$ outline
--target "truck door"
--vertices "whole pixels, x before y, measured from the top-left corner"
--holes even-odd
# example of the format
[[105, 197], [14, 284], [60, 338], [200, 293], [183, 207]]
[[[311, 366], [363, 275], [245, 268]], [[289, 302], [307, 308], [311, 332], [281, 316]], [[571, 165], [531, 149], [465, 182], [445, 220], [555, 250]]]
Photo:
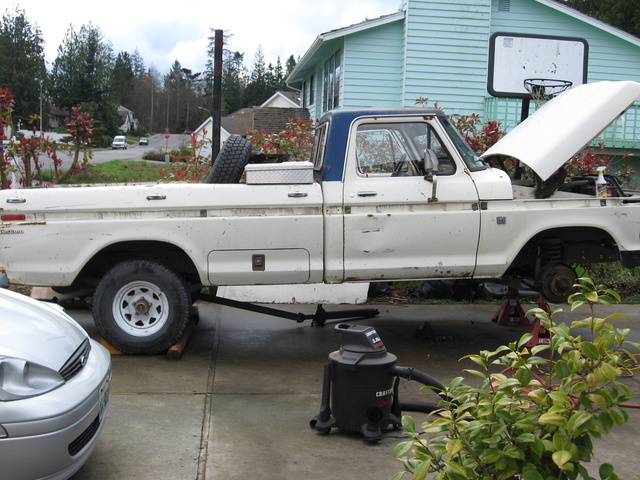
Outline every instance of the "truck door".
[[[344, 259], [345, 281], [472, 277], [475, 267], [480, 225], [480, 214], [477, 207], [478, 197], [473, 181], [442, 126], [435, 117], [420, 117], [413, 122], [405, 118], [377, 118], [361, 118], [353, 124], [348, 146], [347, 161], [343, 185], [344, 241]], [[438, 157], [439, 165], [435, 183], [425, 179], [424, 162], [425, 152]]]

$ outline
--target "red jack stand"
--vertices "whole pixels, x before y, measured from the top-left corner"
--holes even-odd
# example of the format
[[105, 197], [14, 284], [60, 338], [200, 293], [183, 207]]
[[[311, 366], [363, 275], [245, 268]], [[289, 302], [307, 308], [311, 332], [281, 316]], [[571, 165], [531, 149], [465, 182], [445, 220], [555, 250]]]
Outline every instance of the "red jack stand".
[[[531, 328], [529, 331], [533, 336], [526, 344], [527, 348], [531, 348], [538, 345], [549, 345], [551, 341], [551, 335], [549, 331], [543, 326], [538, 318], [536, 318], [533, 323]], [[538, 307], [544, 310], [548, 313], [550, 312], [550, 308], [546, 301], [540, 296]]]
[[526, 316], [522, 307], [518, 299], [518, 291], [516, 288], [508, 287], [507, 297], [491, 320], [501, 326], [510, 325], [521, 325], [528, 326], [532, 324]]

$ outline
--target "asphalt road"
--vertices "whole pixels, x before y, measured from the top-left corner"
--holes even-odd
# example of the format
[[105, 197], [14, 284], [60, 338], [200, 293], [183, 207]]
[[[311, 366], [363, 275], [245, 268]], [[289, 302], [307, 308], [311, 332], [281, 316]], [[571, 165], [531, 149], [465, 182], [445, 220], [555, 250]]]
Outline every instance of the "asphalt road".
[[[114, 160], [135, 161], [141, 161], [145, 152], [157, 149], [166, 150], [178, 148], [189, 140], [188, 135], [180, 134], [171, 134], [170, 139], [165, 139], [162, 133], [148, 136], [149, 140], [149, 145], [130, 144], [126, 150], [120, 149], [116, 150], [109, 148], [96, 148], [92, 149], [92, 157], [88, 163], [97, 164]], [[62, 168], [66, 169], [70, 167], [72, 163], [72, 157], [63, 152], [58, 154], [62, 162]], [[39, 157], [43, 170], [50, 170], [53, 164], [51, 159], [44, 154]], [[44, 135], [48, 135], [47, 131]]]
[[[89, 163], [95, 164], [102, 163], [114, 160], [125, 160], [140, 161], [145, 152], [158, 149], [164, 149], [168, 150], [179, 147], [188, 141], [188, 135], [178, 134], [172, 134], [169, 139], [165, 139], [162, 134], [156, 134], [149, 137], [149, 145], [130, 144], [126, 150], [120, 149], [116, 150], [109, 148], [98, 148], [92, 149], [93, 156]], [[71, 160], [69, 158], [69, 166]]]

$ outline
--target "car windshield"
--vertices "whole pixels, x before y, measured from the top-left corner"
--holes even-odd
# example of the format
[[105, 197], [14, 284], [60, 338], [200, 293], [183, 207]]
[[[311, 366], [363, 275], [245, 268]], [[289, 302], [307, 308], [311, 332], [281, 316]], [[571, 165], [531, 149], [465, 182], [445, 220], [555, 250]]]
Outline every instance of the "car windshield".
[[458, 151], [463, 159], [469, 170], [474, 171], [486, 169], [487, 167], [486, 163], [479, 158], [448, 118], [439, 117], [441, 122]]

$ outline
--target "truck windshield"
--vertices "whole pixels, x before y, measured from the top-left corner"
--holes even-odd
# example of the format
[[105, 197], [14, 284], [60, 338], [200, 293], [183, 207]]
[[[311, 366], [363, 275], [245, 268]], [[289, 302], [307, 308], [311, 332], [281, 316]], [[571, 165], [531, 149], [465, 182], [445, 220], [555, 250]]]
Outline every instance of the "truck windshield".
[[487, 165], [478, 157], [448, 118], [438, 117], [444, 127], [453, 143], [463, 159], [469, 170], [474, 171], [486, 169]]

